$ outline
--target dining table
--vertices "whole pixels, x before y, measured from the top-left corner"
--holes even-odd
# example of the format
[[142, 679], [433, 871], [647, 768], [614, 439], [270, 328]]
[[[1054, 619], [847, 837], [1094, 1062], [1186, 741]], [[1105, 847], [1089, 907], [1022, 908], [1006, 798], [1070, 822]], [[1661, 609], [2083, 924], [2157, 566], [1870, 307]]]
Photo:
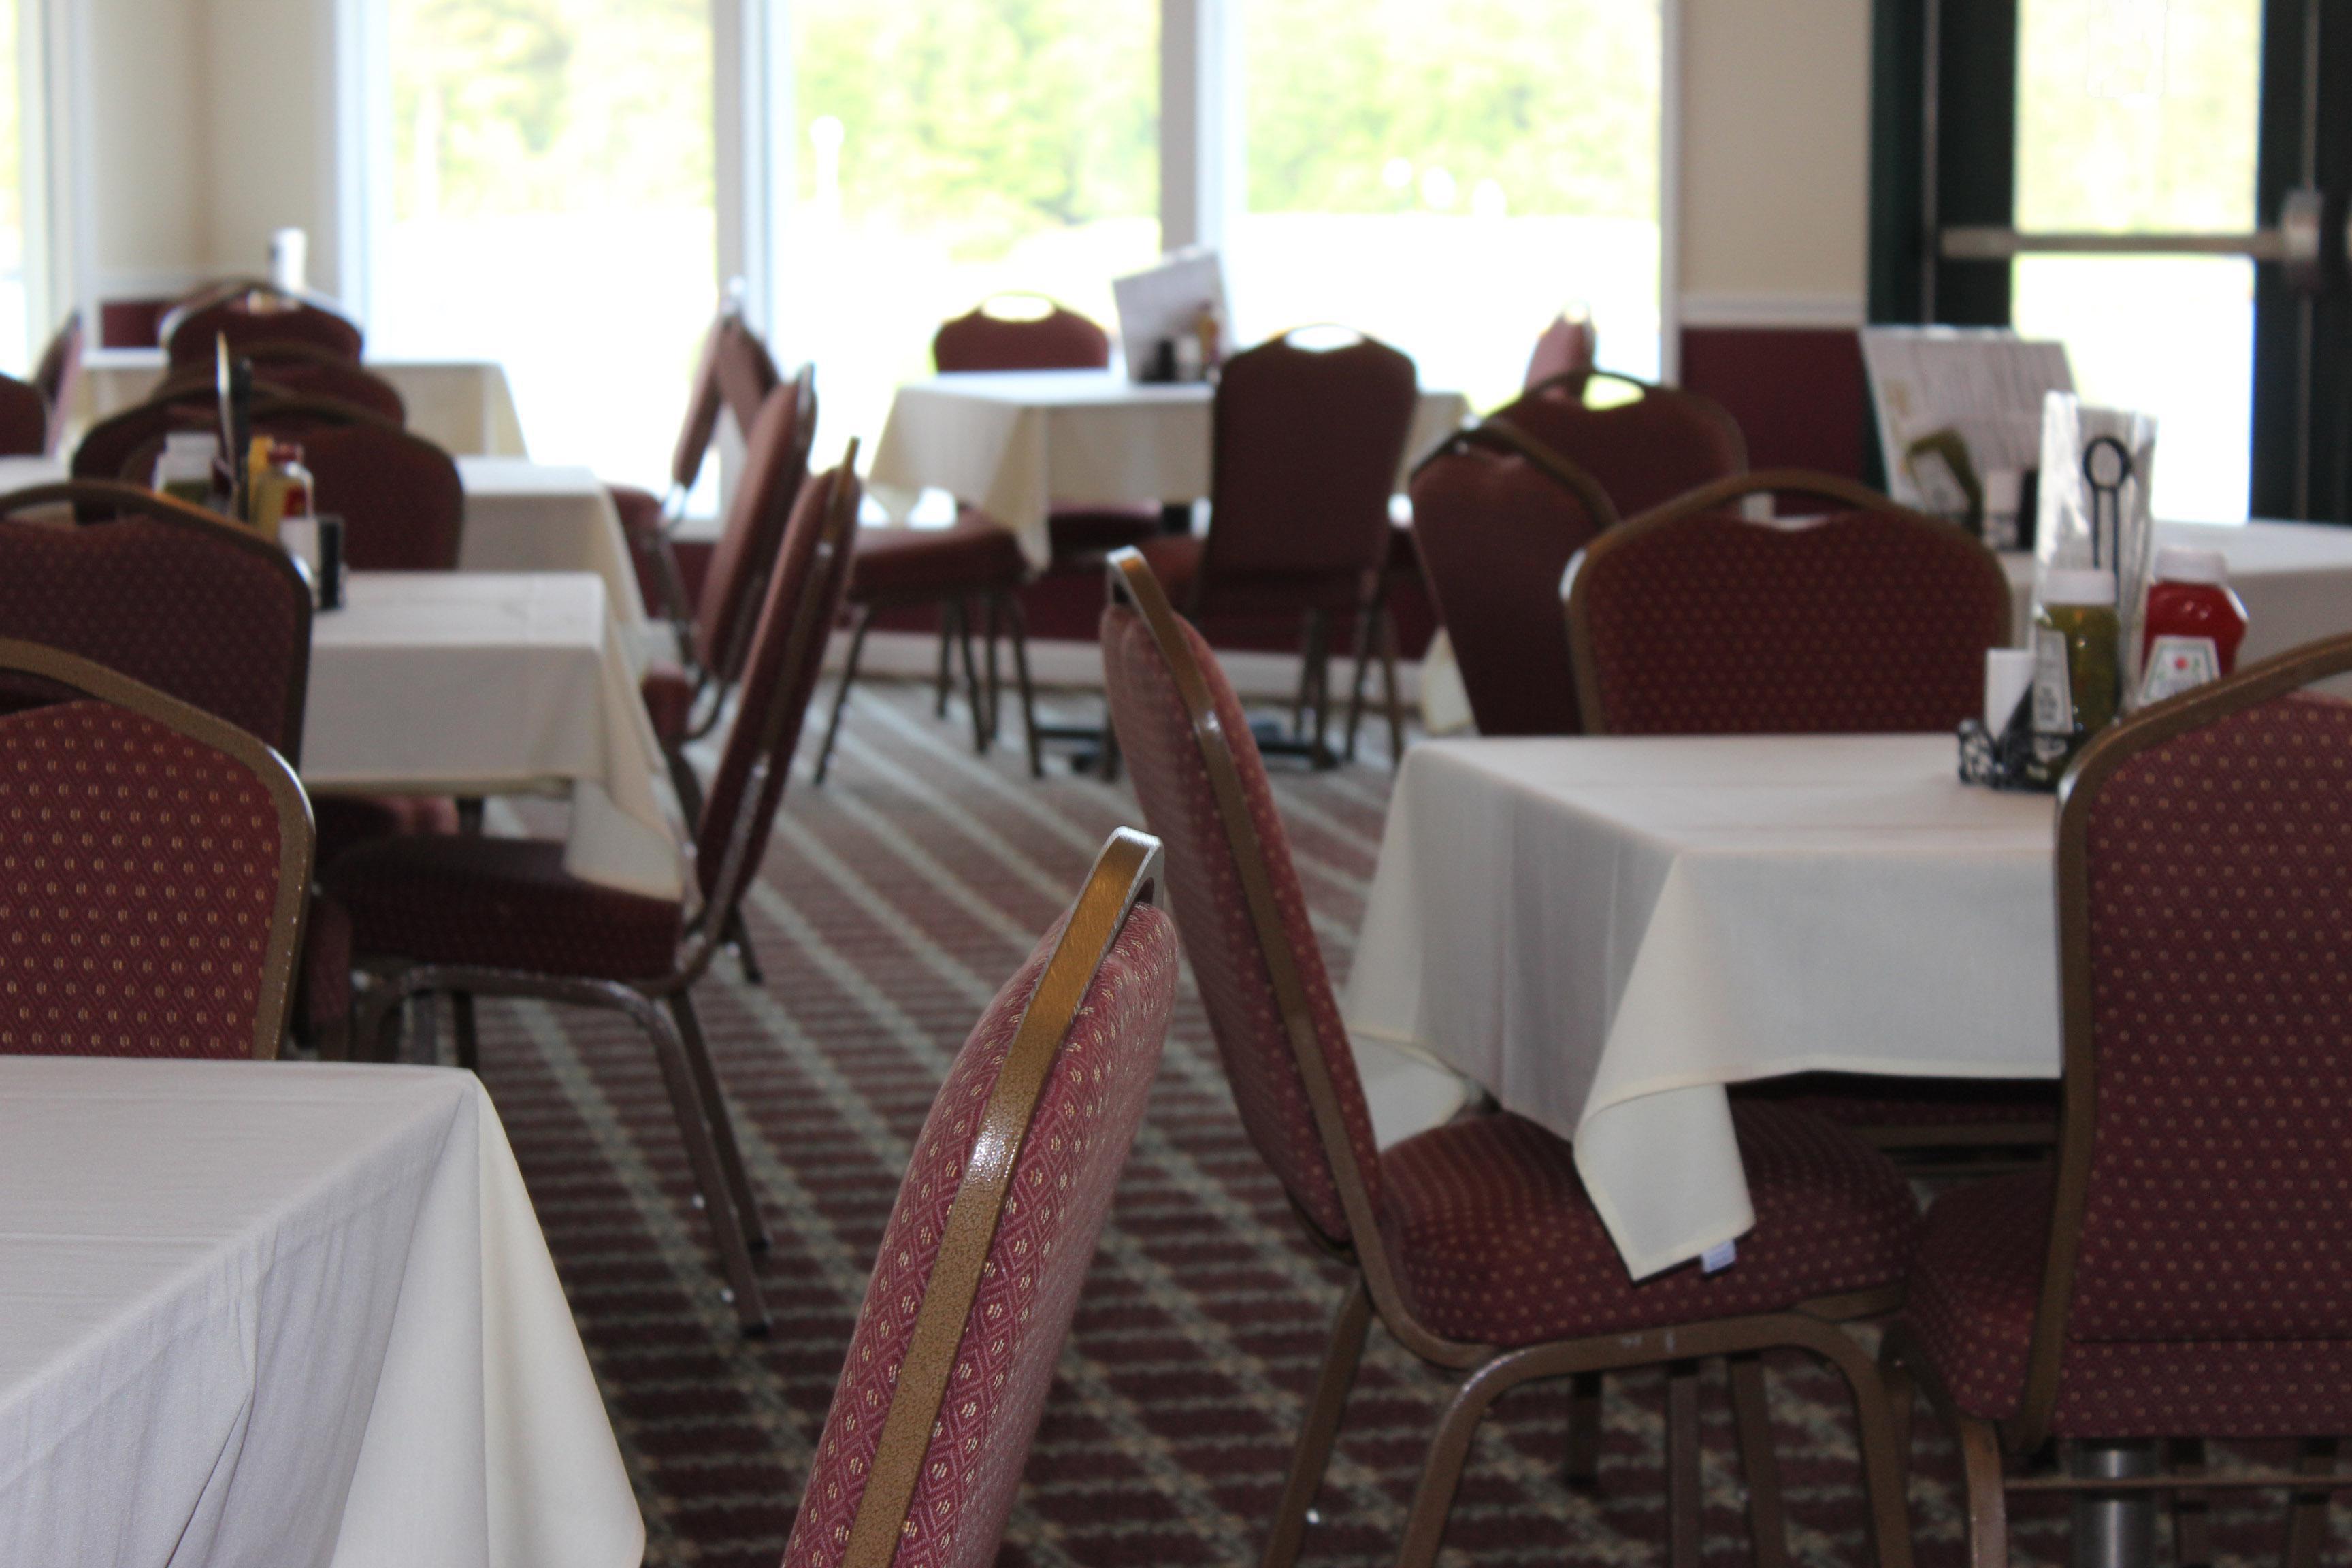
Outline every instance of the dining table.
[[1735, 1243], [1755, 1222], [1725, 1090], [1734, 1083], [1812, 1071], [1987, 1079], [2053, 1079], [2060, 1071], [2053, 797], [1962, 785], [1953, 736], [1936, 734], [1506, 738], [1430, 741], [1409, 749], [1397, 777], [1342, 1008], [1349, 1031], [1432, 1056], [1573, 1145], [1575, 1163], [1631, 1274], [1642, 1279]]
[[644, 1556], [645, 1530], [601, 1395], [502, 1125], [478, 1078], [455, 1069], [373, 1065], [0, 1056], [0, 1563], [54, 1568], [111, 1568], [129, 1563], [305, 1563], [343, 1568], [633, 1568]]
[[[368, 358], [363, 366], [393, 385], [405, 404], [407, 427], [455, 455], [527, 457], [528, 450], [504, 365], [494, 360], [406, 357]], [[164, 351], [150, 348], [93, 350], [85, 353], [70, 423], [79, 429], [147, 400], [167, 371]]]
[[675, 900], [686, 889], [684, 822], [638, 688], [644, 661], [612, 609], [605, 580], [593, 572], [358, 573], [348, 575], [344, 605], [314, 616], [300, 775], [312, 793], [478, 796], [539, 795], [570, 801], [564, 865], [575, 877], [643, 896]]
[[[1208, 383], [1137, 383], [1119, 369], [951, 373], [904, 384], [897, 391], [871, 462], [867, 491], [895, 522], [907, 521], [926, 488], [941, 489], [975, 507], [1014, 534], [1033, 568], [1051, 563], [1048, 517], [1054, 505], [1169, 505], [1206, 498], [1212, 489], [1213, 386]], [[1459, 392], [1422, 388], [1394, 488], [1402, 492], [1414, 460], [1459, 426], [1470, 410]]]

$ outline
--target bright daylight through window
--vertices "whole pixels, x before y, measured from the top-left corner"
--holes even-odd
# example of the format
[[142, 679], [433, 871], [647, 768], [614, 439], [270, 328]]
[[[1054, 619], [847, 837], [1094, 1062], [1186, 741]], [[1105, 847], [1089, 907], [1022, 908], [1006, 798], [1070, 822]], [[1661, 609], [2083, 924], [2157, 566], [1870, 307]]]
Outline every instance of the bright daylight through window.
[[818, 363], [822, 451], [832, 453], [853, 433], [873, 445], [897, 384], [930, 373], [929, 340], [939, 325], [1002, 289], [1042, 292], [1115, 330], [1110, 279], [1151, 264], [1160, 251], [1157, 142], [1159, 0], [790, 0], [795, 167], [776, 285], [776, 347], [780, 356]]
[[717, 303], [709, 0], [381, 0], [388, 11], [389, 133], [376, 138], [391, 166], [374, 172], [369, 317], [371, 352], [383, 356], [488, 357], [504, 362], [532, 455], [542, 461], [593, 463], [603, 476], [660, 488], [698, 339]]
[[1460, 390], [1483, 409], [1515, 393], [1535, 336], [1568, 303], [1590, 305], [1603, 365], [1648, 378], [1658, 373], [1660, 16], [1655, 0], [1243, 0], [1243, 78], [1246, 98], [1246, 211], [1236, 216], [1226, 247], [1237, 333], [1246, 342], [1307, 321], [1336, 321], [1370, 331], [1414, 355], [1423, 384]]
[[[2255, 0], [2025, 0], [2021, 16], [2016, 225], [2026, 232], [2246, 232], [2255, 228], [2255, 154], [2263, 6]], [[2015, 262], [2012, 319], [2021, 334], [2065, 341], [2078, 388], [2089, 401], [2155, 413], [2160, 422], [2153, 504], [2157, 516], [2181, 521], [2244, 521], [2248, 511], [2252, 336], [2253, 264], [2240, 257], [2040, 257]]]
[[24, 117], [22, 89], [22, 16], [16, 0], [0, 0], [0, 367], [13, 374], [27, 374], [37, 342], [28, 319]]

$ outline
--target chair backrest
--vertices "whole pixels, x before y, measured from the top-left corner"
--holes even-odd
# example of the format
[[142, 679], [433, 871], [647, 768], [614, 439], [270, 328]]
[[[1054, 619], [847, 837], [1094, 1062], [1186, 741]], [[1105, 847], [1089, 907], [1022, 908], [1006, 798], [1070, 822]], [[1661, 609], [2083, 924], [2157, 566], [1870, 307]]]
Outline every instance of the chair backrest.
[[1589, 477], [1508, 426], [1484, 426], [1458, 432], [1417, 468], [1412, 481], [1412, 530], [1423, 572], [1448, 635], [1481, 734], [1574, 734], [1583, 729], [1559, 595], [1562, 574], [1578, 552], [1618, 519], [1607, 497]]
[[306, 342], [355, 362], [361, 358], [364, 337], [356, 324], [318, 304], [265, 287], [242, 288], [224, 297], [196, 300], [174, 309], [161, 323], [161, 337], [172, 366], [213, 363], [217, 338], [226, 338], [232, 354], [245, 354], [261, 343]]
[[[95, 662], [235, 725], [294, 763], [300, 758], [312, 613], [310, 587], [287, 552], [205, 510], [133, 485], [75, 480], [0, 495], [0, 637], [47, 645]], [[109, 519], [66, 529], [24, 519], [63, 504]]]
[[[961, 316], [944, 322], [933, 337], [932, 351], [935, 366], [940, 373], [1104, 368], [1109, 364], [1110, 348], [1108, 333], [1094, 321], [1043, 296], [1014, 293], [992, 296]], [[990, 305], [1006, 298], [1042, 300], [1047, 308], [1042, 314], [1022, 316], [991, 313]]]
[[2017, 1428], [2028, 1439], [2046, 1431], [2065, 1361], [2085, 1345], [2156, 1341], [2208, 1344], [2340, 1339], [2352, 1285], [2352, 1216], [2341, 1192], [2352, 1078], [2344, 1022], [2352, 1012], [2352, 945], [2344, 921], [2344, 889], [2352, 883], [2352, 795], [2344, 784], [2352, 747], [2352, 705], [2304, 689], [2352, 668], [2352, 637], [2304, 647], [2145, 710], [2105, 731], [2084, 750], [2061, 788], [2058, 829], [2058, 892], [2064, 1056], [2063, 1105], [2049, 1251]]
[[[765, 401], [784, 379], [764, 343], [739, 314], [724, 318], [714, 353], [714, 368], [721, 403], [746, 439]], [[803, 367], [803, 375], [812, 374], [814, 367]]]
[[789, 517], [804, 488], [815, 426], [813, 367], [804, 366], [790, 383], [772, 389], [747, 425], [744, 460], [710, 557], [691, 630], [695, 658], [704, 669], [723, 681], [740, 679], [765, 588], [775, 568]]
[[[175, 378], [147, 401], [97, 422], [84, 435], [73, 452], [68, 468], [75, 479], [148, 481], [166, 435], [174, 431], [217, 431], [219, 400], [209, 375]], [[301, 440], [309, 428], [371, 421], [385, 424], [368, 410], [330, 398], [299, 394], [289, 388], [257, 380], [255, 388], [254, 414], [276, 420], [276, 432]]]
[[1557, 378], [1574, 377], [1580, 382], [1594, 371], [1598, 335], [1589, 316], [1571, 317], [1564, 311], [1549, 324], [1535, 343], [1523, 380], [1523, 386], [1531, 389]]
[[52, 416], [46, 450], [53, 454], [59, 449], [78, 396], [82, 372], [83, 324], [79, 310], [70, 311], [43, 350], [32, 380], [46, 400]]
[[1195, 592], [1194, 608], [1213, 608], [1221, 577], [1292, 578], [1306, 585], [1368, 575], [1384, 563], [1391, 541], [1389, 504], [1410, 431], [1417, 394], [1414, 364], [1404, 353], [1369, 337], [1327, 351], [1302, 347], [1286, 333], [1235, 355], [1223, 365], [1215, 394], [1211, 521]]
[[[1621, 517], [1630, 519], [1709, 482], [1744, 472], [1748, 466], [1744, 438], [1734, 418], [1713, 400], [1684, 389], [1653, 385], [1606, 373], [1580, 372], [1555, 377], [1528, 390], [1488, 416], [1488, 421], [1510, 424], [1589, 473], [1610, 497]], [[1587, 394], [1603, 387], [1632, 388], [1638, 395], [1603, 405], [1588, 404]]]
[[1380, 1174], [1370, 1113], [1281, 821], [1242, 706], [1203, 638], [1176, 615], [1139, 552], [1124, 549], [1110, 557], [1114, 583], [1129, 601], [1107, 607], [1100, 626], [1110, 714], [1149, 828], [1164, 842], [1170, 899], [1244, 1129], [1297, 1206], [1333, 1243], [1363, 1242], [1350, 1220], [1349, 1187], [1360, 1197], [1360, 1215], [1377, 1213]]
[[992, 1563], [1111, 1198], [1147, 1102], [1173, 1000], [1177, 952], [1173, 925], [1150, 903], [1154, 842], [1123, 828], [1115, 832], [1074, 905], [992, 1001], [956, 1057], [919, 1137], [884, 1237], [782, 1561], [786, 1568], [988, 1568]]
[[312, 831], [307, 799], [284, 760], [247, 732], [90, 661], [32, 643], [0, 638], [0, 677], [44, 685], [63, 700], [0, 717], [0, 901], [9, 912], [0, 930], [0, 1053], [269, 1058], [282, 1037], [311, 866]]
[[49, 404], [36, 384], [0, 374], [0, 456], [41, 456], [48, 450], [52, 420]]
[[[1948, 731], [1981, 708], [1985, 649], [2008, 643], [2012, 615], [2007, 580], [1997, 560], [1976, 537], [1833, 476], [1773, 469], [1719, 482], [1600, 535], [1585, 551], [1568, 595], [1566, 618], [1587, 731], [1626, 734]], [[1744, 496], [1779, 491], [1822, 497], [1840, 509], [1815, 520], [1751, 521], [1738, 511]]]
[[702, 930], [716, 934], [760, 864], [823, 663], [827, 639], [845, 597], [862, 489], [854, 468], [859, 444], [853, 437], [839, 466], [800, 488], [749, 647], [738, 709], [699, 817], [696, 867], [708, 906]]
[[304, 406], [256, 405], [254, 430], [301, 443], [304, 463], [313, 476], [315, 507], [321, 515], [341, 515], [345, 521], [345, 560], [352, 570], [454, 570], [458, 563], [464, 522], [464, 486], [455, 460], [435, 443], [402, 429], [373, 420], [338, 425], [326, 422]]
[[[329, 399], [364, 410], [394, 425], [405, 426], [405, 400], [390, 382], [350, 359], [304, 342], [253, 343], [243, 353], [253, 363], [256, 384], [281, 396]], [[193, 393], [199, 396], [215, 395], [215, 368], [210, 363], [181, 365], [151, 395], [151, 399]]]

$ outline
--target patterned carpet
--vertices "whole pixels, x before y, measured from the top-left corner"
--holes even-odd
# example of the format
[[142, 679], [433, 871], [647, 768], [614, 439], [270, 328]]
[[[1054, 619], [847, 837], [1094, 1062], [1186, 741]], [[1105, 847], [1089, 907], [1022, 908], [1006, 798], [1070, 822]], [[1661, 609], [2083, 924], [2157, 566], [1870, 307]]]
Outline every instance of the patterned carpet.
[[[483, 1005], [484, 1072], [515, 1146], [611, 1409], [648, 1525], [648, 1563], [771, 1566], [778, 1561], [898, 1173], [946, 1063], [988, 998], [1074, 890], [1108, 828], [1137, 818], [1129, 795], [1064, 773], [1033, 783], [1008, 746], [979, 760], [913, 689], [876, 686], [854, 706], [834, 777], [822, 791], [794, 781], [749, 914], [768, 975], [755, 989], [723, 958], [698, 994], [778, 1243], [761, 1265], [777, 1329], [763, 1343], [736, 1334], [655, 1065], [641, 1039], [614, 1016], [526, 1003]], [[1024, 1568], [1175, 1568], [1255, 1563], [1342, 1272], [1308, 1247], [1278, 1190], [1244, 1139], [1189, 984], [1149, 1115], [1118, 1197], [1009, 1529], [1004, 1563]], [[1610, 1379], [1602, 1478], [1591, 1490], [1564, 1483], [1565, 1395], [1542, 1385], [1507, 1398], [1483, 1429], [1447, 1538], [1448, 1565], [1661, 1560], [1663, 1383], [1654, 1375]], [[1388, 1563], [1446, 1384], [1376, 1331], [1303, 1561], [1318, 1568]], [[1774, 1363], [1775, 1415], [1795, 1553], [1807, 1565], [1865, 1562], [1851, 1424], [1841, 1384], [1801, 1362]], [[1326, 775], [1278, 769], [1277, 785], [1323, 942], [1344, 975], [1380, 835], [1390, 770], [1377, 758]], [[1727, 1405], [1719, 1381], [1705, 1394], [1708, 1563], [1746, 1562], [1748, 1545]], [[1953, 1568], [1961, 1559], [1950, 1455], [1924, 1419], [1913, 1500], [1922, 1568]], [[2225, 1562], [2274, 1560], [2273, 1511], [2259, 1504], [2217, 1515]], [[2017, 1528], [2021, 1561], [2063, 1555], [2063, 1503]]]

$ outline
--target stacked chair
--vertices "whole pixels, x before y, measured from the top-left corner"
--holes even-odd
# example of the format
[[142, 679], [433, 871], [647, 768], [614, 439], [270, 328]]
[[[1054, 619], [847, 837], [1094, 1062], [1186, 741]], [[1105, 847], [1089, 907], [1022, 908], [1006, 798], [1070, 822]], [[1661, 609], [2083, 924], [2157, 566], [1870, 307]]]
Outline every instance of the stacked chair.
[[[459, 1062], [476, 1064], [470, 998], [481, 994], [537, 996], [618, 1009], [645, 1028], [656, 1053], [722, 1260], [737, 1313], [747, 1332], [764, 1332], [769, 1319], [750, 1256], [768, 1240], [690, 996], [757, 873], [845, 583], [859, 494], [853, 442], [842, 466], [802, 489], [751, 641], [740, 707], [701, 814], [691, 869], [700, 903], [639, 896], [581, 880], [564, 870], [562, 841], [440, 836], [389, 839], [351, 851], [325, 871], [324, 890], [348, 915], [360, 964], [378, 975], [362, 1008], [360, 1041], [383, 1052], [408, 999], [455, 996]], [[417, 1009], [429, 1034], [433, 1009]]]
[[[1698, 1562], [1697, 1359], [1727, 1356], [1760, 1560], [1786, 1552], [1759, 1352], [1775, 1347], [1803, 1348], [1837, 1367], [1855, 1392], [1878, 1562], [1899, 1568], [1910, 1562], [1900, 1470], [1874, 1367], [1840, 1323], [1895, 1307], [1918, 1221], [1908, 1186], [1885, 1156], [1829, 1122], [1778, 1106], [1745, 1105], [1733, 1112], [1758, 1221], [1733, 1266], [1710, 1275], [1692, 1264], [1633, 1283], [1577, 1176], [1568, 1143], [1508, 1113], [1460, 1118], [1380, 1151], [1262, 761], [1234, 696], [1198, 633], [1179, 620], [1140, 554], [1113, 556], [1119, 602], [1105, 610], [1101, 636], [1112, 711], [1147, 821], [1165, 840], [1169, 892], [1243, 1122], [1316, 1242], [1351, 1269], [1263, 1562], [1269, 1568], [1295, 1563], [1373, 1316], [1415, 1357], [1464, 1377], [1441, 1420], [1406, 1523], [1399, 1563], [1421, 1568], [1434, 1561], [1473, 1435], [1494, 1399], [1517, 1384], [1646, 1364], [1666, 1366], [1670, 1563], [1687, 1568]], [[1578, 1451], [1589, 1462], [1597, 1404], [1580, 1386]]]
[[305, 343], [355, 363], [361, 359], [364, 338], [358, 325], [308, 298], [288, 293], [258, 280], [235, 279], [196, 292], [163, 317], [158, 331], [172, 369], [214, 363], [217, 341], [226, 337], [232, 354], [246, 355], [263, 344]]
[[0, 1052], [264, 1059], [277, 1056], [293, 985], [310, 869], [310, 824], [303, 792], [285, 760], [246, 731], [92, 661], [30, 642], [0, 637], [0, 687], [12, 700], [0, 713], [0, 820], [10, 823], [10, 871], [0, 868], [0, 897], [12, 910], [0, 941]]
[[[947, 530], [862, 529], [851, 591], [854, 634], [817, 760], [817, 782], [825, 776], [867, 634], [877, 616], [896, 608], [929, 607], [940, 617], [936, 710], [943, 717], [950, 699], [951, 650], [961, 651], [976, 750], [984, 752], [996, 732], [1000, 691], [995, 649], [1001, 634], [1010, 637], [1029, 764], [1033, 776], [1043, 773], [1042, 738], [1035, 718], [1020, 591], [1030, 579], [1030, 567], [1010, 531], [972, 507], [960, 503], [957, 521]], [[1041, 296], [997, 295], [940, 326], [932, 343], [934, 364], [940, 374], [1106, 369], [1111, 358], [1108, 335], [1090, 319]], [[1157, 509], [1056, 506], [1047, 518], [1052, 553], [1047, 572], [1097, 571], [1107, 551], [1139, 542], [1158, 531]], [[972, 605], [982, 606], [986, 669], [984, 679], [972, 651]], [[1038, 300], [1047, 308], [1041, 313], [1012, 316], [991, 308], [1014, 299]]]
[[[1568, 595], [1566, 616], [1584, 727], [1593, 734], [1943, 732], [1981, 709], [1985, 649], [2007, 643], [2011, 614], [2007, 580], [1994, 556], [1973, 536], [1835, 476], [1772, 469], [1721, 480], [1601, 535], [1586, 550]], [[1741, 1089], [1749, 1098], [1787, 1098], [1853, 1128], [1874, 1144], [1915, 1156], [2048, 1144], [2053, 1110], [2047, 1085], [1812, 1074]], [[1804, 495], [1835, 509], [1799, 527], [1749, 520], [1739, 508], [1752, 495]]]
[[[1488, 422], [1507, 424], [1591, 476], [1609, 496], [1619, 516], [1630, 519], [1706, 484], [1744, 472], [1748, 467], [1744, 438], [1733, 416], [1712, 400], [1684, 389], [1655, 385], [1588, 368], [1566, 373], [1529, 387], [1521, 396], [1488, 416]], [[1602, 402], [1605, 389], [1625, 395], [1620, 400]]]
[[1560, 603], [1562, 574], [1580, 551], [1619, 519], [1611, 500], [1589, 475], [1507, 423], [1492, 422], [1455, 433], [1417, 467], [1412, 480], [1412, 537], [1423, 579], [1448, 634], [1480, 734], [1492, 736], [1580, 733], [1583, 727]]
[[1348, 720], [1349, 756], [1360, 715], [1365, 667], [1378, 645], [1394, 755], [1403, 753], [1402, 715], [1396, 685], [1394, 629], [1386, 606], [1393, 543], [1389, 503], [1418, 397], [1411, 358], [1368, 336], [1328, 350], [1309, 349], [1289, 332], [1237, 354], [1224, 363], [1215, 394], [1210, 525], [1206, 533], [1157, 536], [1140, 547], [1174, 603], [1191, 618], [1292, 618], [1302, 626], [1302, 672], [1291, 741], [1278, 746], [1326, 767], [1338, 760], [1327, 743], [1331, 636], [1336, 624], [1353, 621], [1357, 670]]
[[[1928, 1210], [1903, 1311], [1884, 1342], [1897, 1444], [1906, 1452], [1915, 1387], [1923, 1390], [1960, 1451], [1970, 1562], [1978, 1568], [2007, 1568], [2009, 1495], [2089, 1491], [2173, 1501], [2177, 1561], [2214, 1562], [2205, 1500], [2213, 1489], [2265, 1488], [2288, 1493], [2285, 1563], [2313, 1568], [2328, 1536], [2328, 1494], [2352, 1483], [2335, 1465], [2341, 1436], [2352, 1428], [2352, 1210], [2343, 1201], [2352, 1069], [2344, 1047], [2352, 965], [2342, 911], [2352, 846], [2343, 766], [2352, 752], [2352, 706], [2304, 689], [2352, 668], [2352, 637], [2304, 647], [2146, 710], [2098, 736], [2075, 761], [2059, 796], [2057, 865], [2064, 1104], [2054, 1166], [1956, 1187]], [[2294, 1466], [2211, 1473], [2205, 1440], [2296, 1440]], [[2060, 1468], [2033, 1463], [2054, 1438]]]

